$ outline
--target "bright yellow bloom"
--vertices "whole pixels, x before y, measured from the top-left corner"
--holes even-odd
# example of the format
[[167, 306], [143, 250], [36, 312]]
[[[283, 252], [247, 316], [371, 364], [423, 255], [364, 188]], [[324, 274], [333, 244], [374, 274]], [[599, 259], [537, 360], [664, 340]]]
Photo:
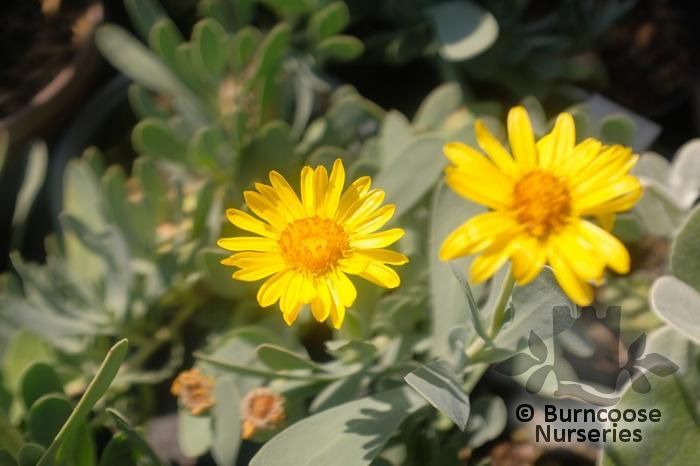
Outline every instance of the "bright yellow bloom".
[[301, 200], [283, 177], [276, 171], [269, 172], [271, 185], [256, 183], [256, 191], [245, 191], [244, 196], [249, 209], [262, 220], [236, 209], [227, 209], [227, 217], [235, 226], [260, 236], [221, 238], [218, 243], [220, 247], [237, 253], [223, 260], [221, 264], [239, 267], [232, 278], [244, 281], [254, 281], [269, 277], [258, 290], [257, 299], [261, 307], [268, 307], [278, 301], [286, 323], [290, 325], [295, 321], [303, 304], [310, 304], [313, 316], [319, 321], [325, 321], [330, 316], [334, 327], [339, 329], [345, 317], [345, 309], [353, 304], [356, 298], [356, 288], [346, 274], [357, 275], [382, 287], [395, 288], [401, 283], [398, 274], [388, 266], [405, 264], [408, 260], [404, 255], [384, 248], [399, 240], [404, 234], [403, 229], [395, 228], [384, 231], [377, 231], [391, 219], [395, 211], [395, 205], [381, 206], [385, 193], [379, 189], [370, 189], [371, 179], [365, 176], [356, 180], [343, 192], [345, 171], [341, 160], [335, 160], [330, 176], [323, 165], [316, 168], [305, 166], [301, 172]]
[[[604, 146], [599, 141], [589, 138], [576, 145], [574, 120], [569, 113], [560, 114], [552, 131], [536, 142], [526, 110], [520, 106], [509, 111], [507, 124], [508, 136], [513, 157], [479, 120], [475, 126], [478, 144], [488, 157], [461, 143], [453, 142], [446, 145], [443, 151], [452, 164], [446, 168], [446, 182], [459, 195], [490, 208], [489, 212], [472, 217], [450, 234], [441, 246], [440, 257], [445, 260], [476, 253], [482, 253], [472, 263], [470, 275], [473, 282], [481, 282], [492, 276], [509, 258], [512, 262], [513, 276], [519, 284], [525, 284], [535, 278], [547, 262], [562, 288], [578, 305], [588, 305], [594, 300], [591, 284], [601, 281], [606, 265], [618, 273], [628, 273], [630, 265], [629, 255], [623, 244], [609, 233], [616, 213], [630, 209], [640, 198], [642, 190], [639, 180], [628, 173], [638, 159], [630, 149], [620, 146]], [[603, 228], [591, 222], [594, 218]]]

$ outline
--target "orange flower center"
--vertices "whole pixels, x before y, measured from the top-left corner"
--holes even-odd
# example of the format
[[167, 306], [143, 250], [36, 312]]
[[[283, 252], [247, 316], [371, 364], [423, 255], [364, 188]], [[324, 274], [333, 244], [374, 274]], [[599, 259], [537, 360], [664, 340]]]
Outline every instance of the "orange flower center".
[[285, 401], [284, 397], [266, 387], [261, 387], [253, 390], [246, 394], [241, 401], [240, 409], [242, 420], [242, 438], [247, 439], [251, 438], [258, 430], [266, 430], [278, 428], [285, 418]]
[[341, 226], [331, 220], [315, 216], [297, 220], [289, 224], [280, 236], [278, 243], [285, 258], [291, 266], [299, 271], [315, 274], [323, 274], [336, 264], [338, 260], [344, 257], [349, 246], [349, 236]]
[[250, 405], [250, 414], [254, 417], [258, 419], [267, 419], [275, 406], [278, 403], [274, 396], [270, 395], [261, 395], [252, 399]]
[[523, 225], [531, 235], [538, 237], [546, 237], [566, 223], [571, 211], [571, 196], [567, 185], [558, 178], [550, 173], [538, 169], [527, 174], [516, 183], [513, 194], [513, 201], [518, 221]]

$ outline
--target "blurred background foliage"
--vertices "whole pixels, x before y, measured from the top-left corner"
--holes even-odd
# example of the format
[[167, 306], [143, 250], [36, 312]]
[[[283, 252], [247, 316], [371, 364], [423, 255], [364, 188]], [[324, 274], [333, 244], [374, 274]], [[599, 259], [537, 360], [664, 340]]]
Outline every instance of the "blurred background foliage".
[[[649, 150], [649, 116], [665, 125], [675, 117], [636, 106], [647, 94], [617, 99], [637, 112], [596, 104], [588, 97], [593, 90], [620, 97], [616, 60], [628, 59], [627, 68], [651, 66], [632, 49], [623, 57], [617, 29], [653, 26], [657, 34], [634, 30], [635, 47], [658, 49], [654, 63], [663, 58], [669, 18], [683, 9], [660, 1], [647, 18], [639, 14], [650, 2], [629, 0], [564, 2], [509, 0], [404, 2], [353, 0], [211, 0], [185, 1], [125, 0], [123, 7], [104, 4], [106, 19], [93, 34], [98, 51], [123, 77], [102, 69], [94, 80], [104, 83], [65, 129], [36, 133], [50, 143], [13, 139], [13, 128], [0, 138], [2, 178], [14, 187], [14, 207], [7, 212], [9, 264], [0, 281], [0, 451], [0, 465], [65, 464], [69, 465], [164, 464], [188, 456], [222, 465], [246, 464], [271, 431], [241, 443], [240, 399], [252, 389], [267, 385], [286, 398], [286, 425], [293, 425], [261, 449], [251, 464], [328, 464], [335, 457], [359, 458], [343, 464], [411, 465], [497, 464], [487, 449], [497, 440], [510, 442], [506, 403], [527, 379], [519, 379], [516, 387], [480, 375], [504, 354], [482, 354], [478, 361], [465, 352], [481, 339], [478, 319], [489, 319], [505, 275], [472, 289], [455, 279], [452, 268], [436, 260], [440, 239], [465, 218], [480, 211], [442, 187], [442, 144], [455, 139], [474, 145], [473, 122], [480, 117], [502, 139], [504, 110], [518, 102], [528, 107], [538, 137], [547, 132], [557, 111], [568, 110], [575, 115], [578, 135]], [[342, 330], [335, 332], [303, 315], [296, 327], [286, 328], [275, 311], [259, 310], [251, 285], [232, 281], [214, 240], [236, 233], [223, 219], [224, 208], [242, 205], [242, 193], [274, 168], [295, 184], [303, 164], [330, 166], [337, 157], [343, 160], [351, 178], [369, 174], [398, 210], [393, 222], [408, 231], [398, 246], [412, 261], [401, 271], [402, 287], [393, 294], [363, 286]], [[669, 339], [686, 359], [687, 390], [697, 390], [697, 346], [700, 334], [690, 315], [675, 315], [678, 299], [698, 309], [698, 266], [682, 257], [697, 257], [697, 210], [700, 146], [692, 140], [671, 161], [653, 152], [644, 153], [636, 170], [648, 188], [638, 208], [619, 219], [615, 232], [629, 243], [636, 264], [631, 277], [612, 277], [600, 291], [597, 305], [619, 304], [623, 307], [622, 338], [628, 344], [642, 331], [656, 330], [653, 348], [660, 352]], [[513, 293], [510, 323], [497, 338], [499, 348], [512, 352], [525, 348], [531, 330], [551, 336], [551, 318], [530, 322], [536, 311], [568, 302], [545, 272], [536, 282]], [[176, 372], [194, 366], [215, 380], [216, 406], [204, 416], [193, 416], [166, 393]], [[154, 452], [119, 410], [140, 426], [155, 417], [178, 412], [179, 446], [156, 441]], [[685, 61], [671, 60], [664, 65], [688, 74], [689, 82], [678, 79], [658, 100], [686, 102], [697, 69], [690, 51]], [[562, 343], [572, 353], [619, 344], [594, 332]], [[654, 146], [662, 153], [694, 134], [684, 121]], [[85, 419], [97, 403], [95, 415], [57, 440], [53, 439], [73, 412]], [[333, 443], [350, 425], [358, 435], [347, 442]], [[628, 465], [639, 452], [622, 450], [614, 453]], [[686, 426], [681, 422], [662, 434], [671, 439]], [[107, 353], [121, 337], [130, 341]], [[543, 393], [556, 389], [549, 379]]]

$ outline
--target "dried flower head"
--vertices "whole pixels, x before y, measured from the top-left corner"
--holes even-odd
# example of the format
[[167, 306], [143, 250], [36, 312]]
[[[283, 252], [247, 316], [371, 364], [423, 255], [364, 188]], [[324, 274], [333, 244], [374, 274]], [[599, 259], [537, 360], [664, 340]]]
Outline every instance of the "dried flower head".
[[194, 415], [201, 415], [207, 412], [214, 404], [215, 400], [212, 394], [214, 386], [213, 378], [203, 375], [199, 369], [194, 368], [187, 371], [181, 372], [174, 381], [171, 387], [171, 393], [178, 398], [181, 404]]
[[265, 386], [248, 392], [241, 401], [241, 415], [243, 420], [242, 431], [242, 439], [250, 439], [258, 430], [270, 430], [278, 427], [285, 418], [285, 398]]

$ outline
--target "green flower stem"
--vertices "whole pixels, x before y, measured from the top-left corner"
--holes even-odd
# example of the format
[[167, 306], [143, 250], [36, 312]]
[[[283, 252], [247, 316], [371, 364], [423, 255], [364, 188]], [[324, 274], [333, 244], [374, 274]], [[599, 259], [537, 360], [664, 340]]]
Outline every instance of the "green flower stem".
[[[507, 277], [500, 288], [491, 323], [488, 334], [491, 340], [495, 339], [503, 324], [505, 319], [507, 307], [515, 284], [515, 280], [512, 272], [509, 272]], [[466, 392], [470, 393], [478, 381], [490, 365], [483, 362], [473, 366], [467, 377], [463, 387]], [[473, 362], [485, 347], [486, 341], [479, 337], [466, 351], [467, 357]]]
[[508, 303], [512, 293], [515, 283], [515, 279], [511, 271], [508, 275], [501, 288], [495, 308], [489, 332], [489, 336], [493, 339], [499, 332], [504, 322]]

